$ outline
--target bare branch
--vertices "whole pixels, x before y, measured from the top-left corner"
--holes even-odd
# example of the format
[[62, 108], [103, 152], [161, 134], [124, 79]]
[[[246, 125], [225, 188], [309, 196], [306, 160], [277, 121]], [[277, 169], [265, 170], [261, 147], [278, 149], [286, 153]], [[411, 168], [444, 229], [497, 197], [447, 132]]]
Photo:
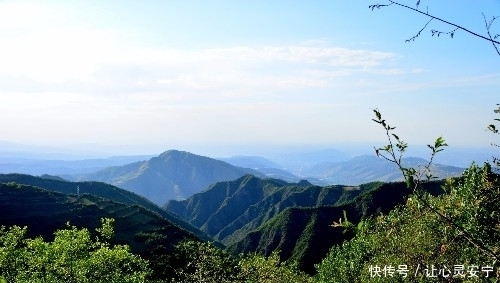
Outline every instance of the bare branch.
[[[486, 16], [483, 14], [485, 13], [482, 13], [485, 23], [486, 28], [488, 35], [492, 42], [492, 44], [496, 51], [499, 56], [500, 54], [500, 52], [490, 32], [491, 24], [492, 26], [493, 22], [498, 18], [496, 17], [492, 17], [492, 19], [488, 22], [487, 23]], [[497, 36], [499, 35], [495, 35], [495, 39]]]
[[494, 40], [474, 32], [461, 26], [432, 15], [427, 12], [423, 12], [414, 8], [408, 6], [391, 0], [388, 1], [392, 4], [394, 4], [409, 9], [424, 15], [455, 27], [466, 32], [483, 39], [497, 44], [500, 44], [500, 42]]
[[491, 42], [495, 49], [498, 55], [500, 56], [500, 51], [497, 46], [497, 44], [500, 45], [500, 41], [496, 39], [500, 37], [500, 34], [492, 35], [490, 30], [491, 26], [498, 17], [494, 17], [488, 22], [483, 14], [484, 19], [488, 36], [484, 36], [461, 26], [448, 21], [430, 14], [429, 13], [428, 6], [426, 12], [419, 10], [420, 0], [416, 1], [416, 8], [411, 7], [407, 5], [403, 4], [397, 2], [392, 0], [387, 0], [390, 2], [387, 4], [377, 4], [369, 5], [369, 8], [373, 11], [375, 8], [380, 9], [381, 7], [385, 7], [393, 5], [397, 5], [429, 17], [430, 19], [424, 26], [416, 35], [411, 38], [406, 40], [405, 42], [411, 42], [415, 40], [427, 26], [434, 19], [452, 26], [456, 28], [448, 32], [444, 32], [436, 30], [431, 30], [432, 36], [437, 35], [437, 37], [444, 34], [449, 35], [453, 38], [456, 31], [461, 30], [466, 32], [477, 37], [485, 40]]
[[419, 36], [420, 36], [421, 33], [433, 19], [431, 18], [419, 32], [411, 38], [406, 40], [405, 42], [409, 42], [413, 41]]
[[455, 28], [455, 29], [448, 32], [444, 32], [436, 30], [431, 30], [432, 36], [437, 35], [438, 38], [441, 34], [448, 35], [448, 33], [451, 37], [452, 38], [454, 37], [454, 33], [459, 29], [457, 28]]
[[392, 5], [392, 3], [388, 4], [377, 4], [369, 5], [369, 9], [371, 9], [373, 11], [375, 8], [380, 9], [382, 7], [384, 7]]

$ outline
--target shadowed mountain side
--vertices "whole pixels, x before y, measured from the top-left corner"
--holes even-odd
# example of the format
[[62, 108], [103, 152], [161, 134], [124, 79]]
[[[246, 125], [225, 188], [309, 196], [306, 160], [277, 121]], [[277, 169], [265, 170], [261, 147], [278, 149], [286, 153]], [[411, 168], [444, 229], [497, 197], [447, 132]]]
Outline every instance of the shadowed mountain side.
[[65, 227], [65, 223], [69, 221], [73, 225], [87, 228], [91, 231], [100, 226], [100, 218], [109, 217], [115, 219], [114, 227], [115, 235], [113, 239], [114, 243], [131, 245], [132, 251], [147, 255], [148, 250], [146, 249], [148, 234], [160, 234], [170, 239], [171, 250], [174, 245], [185, 239], [198, 239], [195, 235], [173, 224], [157, 214], [138, 205], [126, 205], [88, 194], [78, 195], [67, 195], [30, 186], [10, 183], [0, 185], [0, 225], [7, 226], [15, 225], [28, 227], [28, 236], [32, 237], [40, 235], [47, 239], [52, 239], [54, 231]]
[[[289, 207], [313, 207], [325, 205], [334, 205], [346, 200], [352, 199], [362, 191], [356, 187], [333, 186], [325, 187], [313, 186], [309, 184], [308, 186], [286, 186], [259, 202], [247, 208], [245, 212], [221, 230], [213, 238], [229, 245], [242, 239], [245, 235], [261, 226], [264, 223]], [[205, 225], [211, 225], [208, 221]], [[219, 216], [216, 214], [211, 217]]]
[[72, 182], [59, 179], [49, 176], [49, 178], [38, 177], [29, 175], [19, 174], [0, 174], [0, 183], [8, 183], [12, 182], [25, 185], [34, 186], [50, 191], [60, 192], [60, 193], [73, 195], [82, 194], [90, 194], [116, 202], [128, 205], [138, 205], [160, 215], [167, 220], [205, 240], [209, 240], [208, 236], [197, 228], [187, 223], [179, 218], [175, 215], [164, 210], [143, 197], [123, 189], [101, 182]]
[[[214, 222], [229, 223], [245, 211], [247, 207], [260, 201], [263, 197], [271, 194], [288, 183], [284, 181], [273, 179], [261, 179], [251, 175], [246, 175], [236, 180], [224, 182], [219, 182], [212, 185], [206, 190], [193, 196], [186, 200], [180, 201], [171, 200], [163, 207], [168, 211], [173, 213], [196, 227], [202, 227], [209, 221]], [[211, 216], [218, 213], [225, 219], [216, 219]], [[208, 230], [213, 231], [217, 230], [217, 228], [209, 228]]]
[[[386, 213], [398, 205], [403, 203], [408, 191], [404, 183], [385, 183], [364, 191], [353, 200], [340, 206], [305, 207], [291, 207], [286, 209], [266, 222], [259, 228], [249, 233], [239, 241], [229, 246], [228, 250], [235, 254], [254, 252], [267, 255], [276, 250], [280, 251], [281, 260], [295, 261], [299, 264], [299, 268], [311, 274], [315, 271], [314, 264], [319, 263], [333, 245], [341, 243], [353, 236], [347, 233], [343, 234], [342, 229], [329, 226], [343, 216], [343, 211], [346, 211], [348, 220], [355, 223], [366, 217], [380, 212]], [[442, 181], [434, 181], [424, 185], [425, 189], [434, 194], [442, 193], [441, 187]]]
[[[401, 173], [395, 164], [381, 158], [375, 156], [363, 155], [351, 159], [347, 161], [339, 162], [327, 162], [318, 164], [303, 171], [303, 175], [317, 178], [329, 184], [336, 184], [357, 185], [369, 182], [378, 181], [387, 182], [402, 181], [402, 177]], [[453, 177], [460, 176], [465, 168], [436, 164], [432, 164], [430, 168], [433, 175], [440, 178]], [[416, 168], [420, 165], [422, 167], [428, 162], [420, 158], [411, 157], [403, 159], [403, 166], [407, 167]]]
[[156, 157], [151, 158], [147, 161], [134, 163], [117, 167], [112, 167], [90, 174], [88, 174], [77, 177], [78, 180], [97, 181], [105, 182], [131, 191], [147, 198], [158, 205], [164, 205], [169, 199], [184, 199], [198, 192], [212, 184], [221, 181], [227, 181], [236, 179], [246, 174], [252, 174], [263, 175], [253, 170], [236, 167], [225, 162], [202, 156], [196, 155], [191, 153], [174, 150], [169, 150]]
[[289, 183], [275, 179], [261, 179], [251, 175], [248, 175], [236, 180], [227, 182], [220, 182], [210, 186], [207, 190], [195, 195], [184, 201], [170, 201], [163, 208], [177, 215], [182, 219], [199, 228], [215, 239], [228, 245], [243, 238], [247, 233], [259, 227], [266, 221], [277, 215], [286, 208], [299, 206], [312, 207], [323, 205], [333, 205], [351, 200], [359, 194], [361, 190], [380, 184], [376, 183], [364, 185], [360, 188], [356, 187], [338, 186], [323, 187], [315, 186], [307, 181], [301, 181], [297, 183]]

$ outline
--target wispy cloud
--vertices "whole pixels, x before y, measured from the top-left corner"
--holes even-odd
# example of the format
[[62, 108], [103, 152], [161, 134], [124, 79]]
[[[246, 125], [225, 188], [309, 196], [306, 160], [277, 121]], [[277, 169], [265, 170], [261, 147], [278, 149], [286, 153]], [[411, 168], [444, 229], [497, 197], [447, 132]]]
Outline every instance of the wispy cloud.
[[[100, 32], [66, 30], [63, 29], [33, 36], [16, 38], [0, 46], [0, 59], [3, 63], [0, 67], [0, 74], [16, 77], [21, 77], [48, 84], [55, 84], [76, 81], [99, 84], [114, 83], [150, 83], [155, 82], [186, 87], [200, 88], [208, 82], [212, 85], [218, 83], [224, 84], [241, 82], [243, 86], [248, 87], [245, 83], [250, 78], [260, 78], [265, 85], [270, 76], [282, 82], [282, 74], [298, 81], [307, 81], [313, 78], [304, 77], [307, 73], [302, 70], [328, 70], [330, 76], [337, 74], [345, 75], [350, 72], [358, 70], [368, 70], [382, 65], [387, 61], [396, 58], [394, 54], [379, 51], [357, 50], [335, 47], [287, 46], [245, 47], [234, 47], [185, 51], [181, 50], [153, 48], [127, 48], [117, 42], [112, 42], [106, 33]], [[292, 83], [290, 87], [297, 86]]]
[[[69, 141], [88, 142], [133, 140], [139, 143], [143, 140], [217, 141], [222, 139], [226, 141], [279, 140], [284, 142], [313, 140], [332, 141], [352, 135], [352, 139], [370, 132], [361, 130], [371, 117], [364, 117], [371, 107], [392, 107], [402, 112], [401, 119], [409, 119], [408, 111], [420, 112], [427, 107], [426, 101], [432, 101], [447, 90], [480, 89], [486, 86], [490, 91], [499, 84], [499, 76], [491, 71], [457, 72], [433, 62], [416, 60], [409, 49], [382, 50], [368, 37], [350, 38], [348, 42], [367, 41], [350, 48], [331, 42], [338, 32], [314, 34], [319, 37], [306, 40], [309, 33], [302, 31], [299, 36], [281, 37], [271, 40], [267, 37], [250, 38], [241, 41], [219, 34], [220, 38], [205, 36], [197, 31], [203, 21], [188, 21], [175, 21], [165, 26], [177, 28], [174, 23], [180, 22], [179, 30], [168, 33], [152, 23], [164, 23], [161, 13], [151, 17], [156, 20], [143, 25], [146, 16], [134, 14], [134, 7], [123, 4], [133, 16], [130, 24], [117, 15], [128, 16], [124, 11], [117, 12], [113, 20], [105, 11], [100, 17], [88, 17], [94, 5], [62, 1], [8, 0], [0, 2], [0, 119], [14, 123], [3, 123], [0, 127], [3, 136], [26, 141], [43, 137], [49, 142]], [[185, 44], [189, 49], [168, 44], [180, 38], [184, 32], [192, 32]], [[155, 36], [166, 36], [169, 40], [156, 40]], [[433, 115], [429, 123], [439, 120]], [[399, 103], [407, 103], [407, 108], [400, 107]], [[446, 91], [449, 98], [455, 93]], [[200, 45], [192, 45], [199, 38]]]
[[328, 86], [333, 78], [351, 75], [357, 71], [365, 71], [373, 69], [384, 69], [387, 63], [397, 59], [397, 54], [373, 50], [352, 49], [328, 45], [325, 39], [312, 40], [284, 46], [228, 46], [217, 48], [204, 48], [185, 50], [154, 46], [142, 46], [133, 40], [134, 35], [118, 30], [99, 29], [75, 23], [71, 18], [72, 13], [61, 6], [40, 5], [35, 2], [1, 2], [0, 17], [0, 80], [5, 83], [0, 87], [0, 91], [37, 91], [90, 92], [94, 93], [109, 92], [135, 91], [200, 90], [218, 90], [222, 92], [228, 89], [276, 89], [311, 88]]

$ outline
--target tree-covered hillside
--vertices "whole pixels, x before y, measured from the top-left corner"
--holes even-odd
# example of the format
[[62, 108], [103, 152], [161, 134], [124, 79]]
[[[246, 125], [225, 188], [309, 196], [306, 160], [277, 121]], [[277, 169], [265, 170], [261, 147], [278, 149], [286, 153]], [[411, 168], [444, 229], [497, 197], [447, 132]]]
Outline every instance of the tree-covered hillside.
[[[111, 243], [116, 244], [124, 244], [130, 247], [132, 252], [139, 254], [146, 259], [154, 261], [160, 256], [155, 249], [161, 248], [161, 253], [166, 254], [173, 252], [176, 245], [185, 240], [202, 241], [196, 235], [187, 231], [154, 212], [136, 204], [129, 205], [113, 201], [90, 194], [68, 195], [31, 186], [23, 185], [11, 182], [6, 184], [0, 182], [0, 226], [11, 227], [15, 225], [28, 228], [25, 236], [32, 237], [41, 236], [45, 239], [53, 239], [53, 233], [58, 229], [63, 229], [68, 222], [78, 227], [84, 227], [90, 230], [95, 230], [100, 224], [100, 218], [113, 218], [115, 229], [114, 237]], [[153, 266], [153, 275], [161, 272], [172, 265], [172, 259]], [[168, 241], [160, 241], [167, 238]], [[161, 247], [157, 245], [161, 242]]]
[[448, 180], [443, 187], [446, 193], [436, 197], [425, 195], [424, 199], [428, 206], [415, 196], [410, 196], [404, 205], [389, 213], [367, 219], [355, 228], [348, 228], [356, 233], [355, 237], [339, 246], [333, 247], [322, 263], [316, 266], [318, 272], [317, 279], [321, 282], [472, 282], [499, 282], [500, 278], [499, 262], [500, 224], [500, 177], [492, 173], [489, 164], [482, 167], [472, 165], [460, 180]]
[[73, 224], [94, 229], [99, 225], [101, 217], [115, 218], [116, 241], [130, 245], [136, 251], [145, 251], [145, 242], [136, 237], [139, 233], [157, 230], [161, 228], [170, 227], [174, 233], [181, 236], [177, 239], [189, 238], [196, 239], [195, 235], [175, 225], [156, 213], [137, 205], [127, 205], [89, 194], [71, 195], [48, 191], [40, 188], [12, 183], [4, 184], [0, 183], [0, 224], [6, 226], [18, 225], [30, 227], [27, 235], [50, 237], [55, 230], [64, 227], [65, 223], [69, 221]]
[[[268, 256], [273, 252], [279, 252], [282, 260], [293, 260], [301, 269], [314, 274], [314, 264], [319, 262], [327, 253], [331, 246], [341, 243], [352, 236], [333, 229], [328, 225], [343, 216], [344, 210], [352, 221], [357, 222], [371, 215], [382, 212], [387, 212], [403, 202], [408, 194], [404, 183], [384, 183], [378, 182], [365, 184], [357, 187], [339, 186], [315, 186], [307, 182], [291, 183], [273, 179], [262, 179], [248, 175], [234, 181], [216, 183], [204, 192], [195, 195], [184, 201], [170, 201], [165, 208], [228, 246], [228, 250], [233, 254], [256, 252]], [[440, 186], [441, 182], [431, 182], [426, 184], [425, 189], [435, 194], [441, 193]]]
[[71, 195], [85, 194], [89, 194], [120, 203], [128, 205], [138, 205], [160, 215], [164, 218], [178, 226], [198, 236], [199, 238], [207, 240], [209, 239], [206, 234], [172, 214], [164, 210], [145, 198], [129, 191], [119, 188], [115, 186], [100, 182], [72, 182], [48, 176], [40, 177], [22, 174], [0, 174], [0, 183], [14, 183], [38, 187], [49, 191], [53, 191]]
[[[335, 204], [304, 207], [288, 207], [274, 217], [270, 219], [228, 247], [233, 254], [255, 252], [265, 255], [269, 255], [274, 251], [279, 251], [282, 260], [287, 260], [297, 263], [300, 269], [311, 274], [315, 273], [314, 264], [319, 263], [333, 245], [337, 245], [350, 238], [353, 234], [345, 233], [338, 229], [332, 229], [331, 224], [346, 214], [350, 221], [354, 223], [378, 213], [386, 213], [398, 205], [403, 203], [406, 196], [404, 183], [371, 183], [363, 186], [359, 195]], [[428, 183], [425, 189], [436, 194], [440, 193], [440, 182]]]

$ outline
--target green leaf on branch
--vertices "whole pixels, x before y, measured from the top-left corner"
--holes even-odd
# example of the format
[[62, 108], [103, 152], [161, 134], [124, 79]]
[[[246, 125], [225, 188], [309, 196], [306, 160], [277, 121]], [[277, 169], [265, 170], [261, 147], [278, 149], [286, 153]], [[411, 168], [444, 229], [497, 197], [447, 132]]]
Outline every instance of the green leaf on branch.
[[[491, 124], [488, 126], [488, 130], [489, 130], [494, 133], [498, 133], [498, 131], [495, 126], [496, 125]], [[496, 118], [495, 120], [497, 120]]]
[[438, 137], [435, 142], [435, 146], [434, 146], [436, 149], [440, 147], [448, 146], [448, 143], [447, 145], [445, 141], [442, 137]]

